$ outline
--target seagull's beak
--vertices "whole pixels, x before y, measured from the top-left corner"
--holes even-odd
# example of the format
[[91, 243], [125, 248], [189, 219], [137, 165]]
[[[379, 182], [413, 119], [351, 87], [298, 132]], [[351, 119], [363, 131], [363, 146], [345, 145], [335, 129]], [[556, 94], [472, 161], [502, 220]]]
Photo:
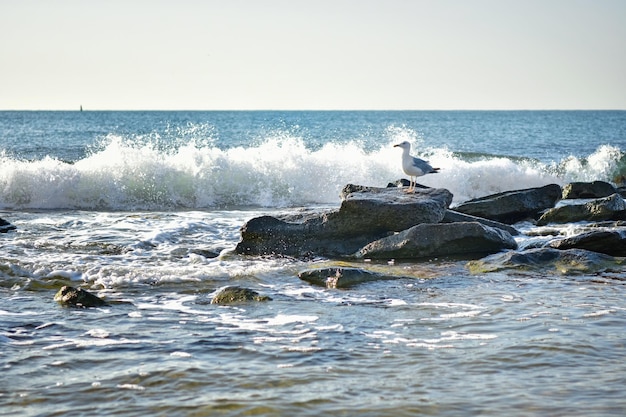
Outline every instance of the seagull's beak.
[[396, 144], [394, 145], [392, 146], [394, 147], [400, 147], [400, 144]]

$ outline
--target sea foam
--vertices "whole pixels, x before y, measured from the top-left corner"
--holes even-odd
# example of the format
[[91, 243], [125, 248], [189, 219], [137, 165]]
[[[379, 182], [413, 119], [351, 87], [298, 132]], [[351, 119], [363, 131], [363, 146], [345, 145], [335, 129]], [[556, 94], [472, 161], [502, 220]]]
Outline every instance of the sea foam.
[[[102, 147], [72, 164], [48, 157], [30, 162], [0, 153], [0, 209], [164, 210], [251, 207], [290, 207], [320, 204], [339, 204], [339, 191], [348, 183], [385, 187], [388, 183], [407, 176], [401, 171], [400, 150], [391, 145], [407, 138], [420, 146], [420, 139], [408, 129], [391, 129], [386, 140], [377, 147], [367, 146], [360, 142], [329, 143], [312, 150], [302, 138], [287, 134], [272, 136], [251, 146], [222, 149], [209, 143], [197, 143], [193, 141], [167, 149], [154, 142], [136, 140], [110, 135]], [[414, 154], [430, 161], [432, 165], [441, 168], [440, 173], [420, 177], [419, 182], [427, 186], [447, 188], [453, 193], [455, 203], [498, 192], [572, 181], [611, 180], [616, 173], [623, 155], [619, 148], [604, 145], [585, 158], [570, 157], [548, 163], [527, 159], [493, 155], [469, 156], [443, 148], [415, 148]]]

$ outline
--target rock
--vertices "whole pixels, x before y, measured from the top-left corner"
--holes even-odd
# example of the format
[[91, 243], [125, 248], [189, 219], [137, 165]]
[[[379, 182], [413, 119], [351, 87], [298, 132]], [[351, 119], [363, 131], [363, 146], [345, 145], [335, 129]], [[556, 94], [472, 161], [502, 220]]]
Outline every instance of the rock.
[[583, 204], [566, 205], [548, 210], [538, 219], [537, 225], [542, 226], [551, 223], [566, 223], [584, 221], [626, 220], [626, 203], [619, 194], [614, 194], [608, 197], [594, 200], [590, 202]]
[[581, 249], [560, 250], [552, 248], [537, 248], [519, 252], [510, 251], [505, 253], [492, 255], [480, 260], [470, 261], [467, 265], [471, 273], [478, 274], [500, 271], [509, 269], [547, 272], [551, 269], [561, 275], [580, 274], [588, 274], [608, 270], [624, 263], [624, 259]]
[[1, 218], [0, 219], [0, 233], [6, 233], [12, 230], [15, 230], [16, 228], [17, 227], [11, 224], [7, 221]]
[[541, 212], [549, 208], [554, 207], [557, 201], [561, 198], [562, 192], [561, 187], [555, 183], [542, 187], [511, 191], [496, 194], [465, 202], [454, 208], [455, 211], [496, 221], [508, 224], [512, 224], [525, 219], [538, 217]]
[[509, 225], [495, 221], [457, 212], [453, 210], [448, 209], [441, 223], [466, 222], [477, 222], [486, 225], [486, 226], [498, 228], [506, 231], [513, 236], [519, 235], [519, 231], [515, 228]]
[[95, 307], [106, 306], [107, 304], [104, 300], [85, 290], [68, 286], [64, 286], [54, 295], [54, 300], [65, 306], [89, 308], [90, 307]]
[[607, 197], [617, 192], [616, 188], [610, 183], [602, 181], [595, 181], [591, 182], [575, 182], [567, 184], [563, 187], [562, 196], [563, 199], [586, 199]]
[[258, 302], [271, 301], [271, 297], [259, 295], [259, 293], [253, 290], [236, 286], [230, 286], [224, 288], [218, 292], [218, 294], [213, 297], [211, 304], [230, 304], [254, 301]]
[[549, 243], [550, 247], [563, 250], [575, 248], [588, 250], [614, 256], [626, 257], [626, 236], [618, 231], [593, 231], [568, 238], [556, 240]]
[[379, 188], [349, 185], [341, 192], [343, 200], [339, 209], [314, 215], [307, 214], [302, 221], [288, 222], [268, 215], [249, 220], [241, 229], [241, 239], [235, 250], [238, 254], [255, 255], [281, 255], [301, 257], [312, 256], [350, 256], [367, 243], [422, 223], [436, 223], [442, 220], [453, 196], [448, 190], [431, 188], [419, 190], [412, 194], [405, 193], [399, 188]]
[[[406, 187], [410, 186], [410, 180], [403, 178], [398, 180], [394, 182], [388, 183], [387, 187], [389, 188], [402, 187]], [[416, 183], [413, 185], [417, 188], [423, 189], [430, 188], [430, 187], [420, 184]]]
[[363, 283], [388, 279], [394, 279], [398, 277], [391, 277], [376, 273], [357, 268], [349, 268], [336, 267], [332, 268], [327, 268], [306, 270], [298, 274], [299, 278], [311, 284], [333, 288], [348, 288]]
[[421, 224], [399, 233], [373, 242], [360, 249], [356, 255], [360, 258], [419, 258], [493, 253], [505, 249], [517, 249], [517, 244], [509, 233], [503, 230], [483, 225], [477, 222], [462, 222], [459, 223]]

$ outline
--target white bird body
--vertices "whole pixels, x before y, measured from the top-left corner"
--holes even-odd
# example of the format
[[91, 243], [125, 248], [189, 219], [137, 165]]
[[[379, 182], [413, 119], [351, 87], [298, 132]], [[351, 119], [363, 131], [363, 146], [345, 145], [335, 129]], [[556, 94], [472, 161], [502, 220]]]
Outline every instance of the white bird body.
[[399, 147], [403, 150], [402, 155], [402, 166], [404, 173], [410, 176], [410, 185], [407, 192], [413, 192], [415, 189], [415, 178], [430, 173], [437, 173], [440, 168], [434, 168], [426, 161], [422, 159], [414, 157], [410, 155], [410, 150], [411, 144], [407, 141], [394, 145], [394, 147]]

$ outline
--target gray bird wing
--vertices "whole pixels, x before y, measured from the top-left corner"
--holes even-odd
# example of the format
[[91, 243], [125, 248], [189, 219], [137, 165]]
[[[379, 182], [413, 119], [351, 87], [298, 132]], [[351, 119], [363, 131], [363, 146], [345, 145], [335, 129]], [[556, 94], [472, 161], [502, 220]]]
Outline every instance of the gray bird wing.
[[433, 167], [426, 161], [419, 158], [413, 157], [412, 158], [412, 162], [413, 166], [414, 166], [421, 170], [425, 173], [429, 173], [433, 171]]

